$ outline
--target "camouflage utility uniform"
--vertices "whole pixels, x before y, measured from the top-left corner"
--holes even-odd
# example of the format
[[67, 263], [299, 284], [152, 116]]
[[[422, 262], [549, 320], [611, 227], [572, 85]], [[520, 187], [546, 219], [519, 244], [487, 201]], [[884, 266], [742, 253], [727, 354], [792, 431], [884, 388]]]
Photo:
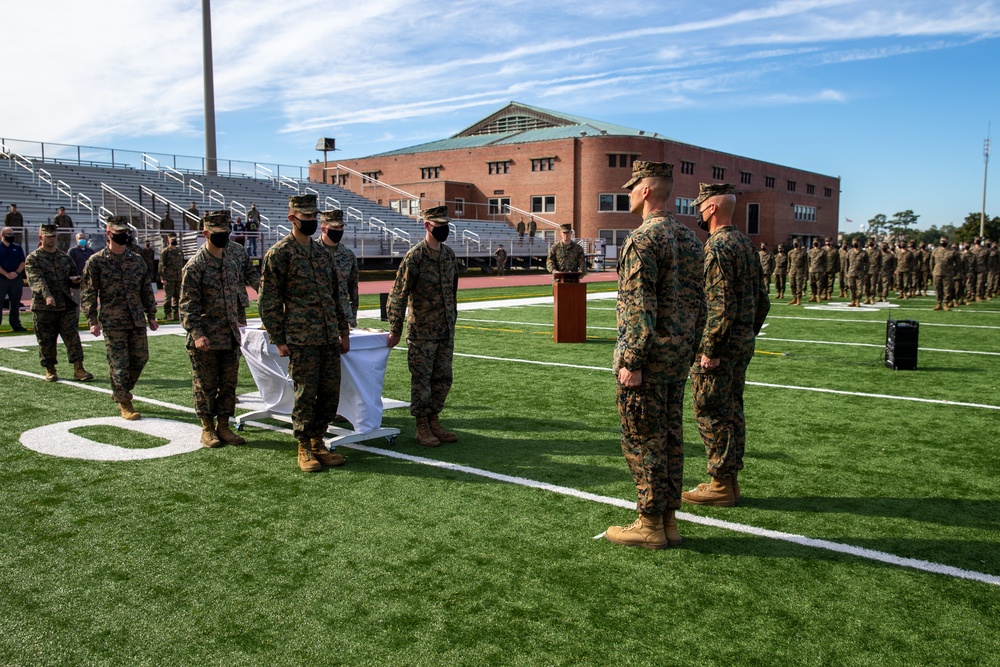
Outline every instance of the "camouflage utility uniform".
[[775, 262], [774, 255], [766, 250], [766, 248], [758, 251], [758, 255], [765, 284], [765, 289], [769, 291], [770, 290], [771, 278], [775, 268]]
[[857, 246], [853, 246], [849, 252], [848, 250], [846, 261], [842, 264], [842, 268], [846, 273], [848, 280], [851, 303], [854, 306], [859, 306], [861, 297], [864, 290], [864, 281], [869, 269], [869, 257], [866, 251]]
[[230, 241], [224, 248], [224, 260], [233, 267], [238, 278], [236, 292], [239, 304], [237, 315], [240, 326], [246, 326], [246, 310], [249, 306], [249, 298], [246, 290], [247, 286], [252, 287], [255, 291], [259, 288], [260, 276], [259, 272], [242, 244]]
[[400, 265], [388, 300], [388, 315], [391, 334], [401, 336], [405, 319], [407, 327], [408, 364], [411, 375], [411, 415], [418, 418], [432, 417], [441, 412], [452, 383], [452, 363], [457, 307], [456, 297], [458, 276], [454, 251], [442, 243], [437, 251], [432, 249], [422, 240], [408, 251]]
[[789, 263], [789, 255], [785, 252], [784, 248], [780, 248], [773, 256], [774, 269], [773, 272], [775, 287], [776, 298], [783, 298], [786, 288], [786, 278], [788, 273]]
[[618, 337], [614, 355], [613, 370], [617, 374], [620, 368], [642, 372], [642, 382], [635, 388], [617, 383], [617, 400], [621, 426], [621, 448], [637, 488], [639, 512], [656, 515], [680, 507], [683, 478], [683, 437], [682, 428], [683, 398], [686, 379], [705, 322], [703, 246], [695, 234], [664, 211], [653, 211], [645, 217], [641, 226], [628, 236], [622, 249], [618, 269], [619, 282], [617, 312]]
[[810, 302], [819, 302], [823, 297], [825, 292], [826, 260], [826, 255], [823, 249], [819, 245], [815, 245], [808, 253], [810, 292]]
[[809, 258], [806, 250], [800, 247], [794, 247], [789, 253], [789, 265], [790, 287], [793, 293], [793, 301], [797, 303], [801, 303], [801, 298], [805, 289], [805, 284], [808, 277], [808, 264]]
[[335, 245], [323, 245], [332, 258], [337, 273], [340, 292], [340, 303], [351, 326], [357, 326], [357, 314], [359, 306], [359, 271], [357, 259], [354, 253], [341, 242]]
[[169, 245], [162, 250], [159, 266], [159, 273], [164, 286], [164, 319], [176, 319], [179, 315], [179, 309], [180, 291], [184, 261], [180, 247]]
[[300, 245], [290, 233], [271, 247], [264, 257], [258, 306], [261, 318], [273, 345], [287, 345], [290, 353], [289, 372], [294, 385], [295, 405], [292, 412], [293, 434], [300, 443], [323, 437], [337, 410], [340, 390], [340, 337], [349, 335], [349, 325], [338, 297], [340, 292], [337, 274], [329, 255], [318, 242], [311, 240], [308, 245]]
[[882, 301], [887, 301], [890, 296], [893, 289], [893, 283], [897, 265], [897, 259], [895, 254], [889, 249], [887, 244], [883, 244], [881, 251], [880, 292], [880, 297]]
[[[745, 443], [745, 421], [743, 407], [743, 396], [746, 370], [754, 354], [755, 340], [770, 307], [768, 296], [763, 287], [763, 278], [750, 241], [732, 226], [726, 226], [713, 233], [706, 242], [704, 272], [707, 319], [694, 364], [691, 368], [695, 415], [708, 457], [707, 473], [712, 477], [733, 479], [742, 468]], [[715, 369], [704, 369], [699, 362], [702, 356], [721, 361]]]
[[951, 249], [946, 245], [939, 245], [933, 252], [931, 256], [931, 272], [937, 305], [934, 309], [942, 309], [954, 305], [953, 284], [953, 277], [955, 270], [955, 257]]
[[566, 243], [560, 241], [552, 244], [547, 255], [546, 266], [548, 272], [577, 272], [586, 273], [587, 269], [585, 256], [583, 248], [580, 244], [571, 241]]
[[81, 295], [82, 308], [91, 327], [100, 324], [105, 338], [113, 400], [117, 403], [131, 401], [133, 389], [149, 357], [146, 331], [147, 321], [155, 320], [157, 307], [145, 264], [139, 255], [126, 249], [122, 254], [115, 254], [108, 246], [90, 257], [85, 267]]
[[[83, 362], [84, 356], [78, 329], [79, 317], [79, 307], [72, 297], [70, 277], [77, 275], [76, 265], [69, 255], [55, 248], [51, 253], [39, 247], [25, 259], [25, 273], [31, 286], [32, 294], [31, 310], [34, 321], [34, 332], [39, 345], [39, 354], [41, 366], [47, 369], [55, 367], [57, 363], [57, 337], [61, 336], [67, 350], [69, 363], [76, 365]], [[51, 306], [45, 302], [50, 298], [55, 302]]]

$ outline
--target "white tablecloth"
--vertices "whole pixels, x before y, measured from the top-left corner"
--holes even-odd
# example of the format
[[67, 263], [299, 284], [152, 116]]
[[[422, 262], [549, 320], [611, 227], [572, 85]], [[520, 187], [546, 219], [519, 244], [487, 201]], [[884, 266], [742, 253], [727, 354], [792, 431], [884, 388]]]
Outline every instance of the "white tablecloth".
[[[357, 329], [350, 332], [350, 352], [341, 355], [341, 380], [339, 413], [350, 422], [356, 432], [365, 433], [378, 429], [381, 425], [383, 406], [381, 395], [390, 349], [386, 344], [388, 333], [366, 331]], [[288, 358], [279, 356], [276, 347], [270, 343], [266, 330], [246, 328], [243, 332], [242, 350], [268, 412], [289, 415], [294, 405], [293, 383], [288, 374]]]

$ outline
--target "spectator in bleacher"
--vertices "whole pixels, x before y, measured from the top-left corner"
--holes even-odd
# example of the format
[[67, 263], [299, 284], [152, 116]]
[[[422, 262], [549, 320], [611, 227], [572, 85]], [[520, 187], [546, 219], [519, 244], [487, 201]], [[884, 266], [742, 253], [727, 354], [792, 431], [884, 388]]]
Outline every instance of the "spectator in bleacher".
[[458, 268], [454, 251], [445, 244], [450, 230], [447, 206], [436, 206], [422, 212], [426, 237], [408, 251], [400, 264], [388, 301], [388, 316], [391, 330], [387, 343], [390, 348], [399, 344], [405, 320], [407, 329], [408, 366], [411, 374], [411, 415], [416, 418], [416, 438], [419, 445], [436, 448], [443, 442], [455, 442], [459, 438], [440, 424], [439, 418], [452, 384], [452, 366], [457, 309]]
[[533, 218], [529, 218], [528, 230], [529, 240], [532, 244], [537, 231], [537, 225]]
[[261, 219], [260, 213], [255, 203], [252, 203], [250, 208], [247, 212], [247, 220], [245, 224], [247, 235], [247, 242], [246, 244], [248, 255], [252, 258], [257, 255], [257, 244]]
[[71, 216], [65, 213], [65, 207], [59, 206], [57, 210], [57, 214], [53, 219], [53, 223], [57, 225], [60, 230], [57, 237], [57, 248], [66, 253], [70, 248], [73, 236], [72, 234], [73, 224]]
[[359, 304], [359, 292], [358, 288], [359, 276], [358, 264], [355, 254], [351, 250], [341, 243], [345, 228], [342, 210], [331, 210], [322, 212], [321, 217], [321, 228], [322, 232], [321, 241], [325, 249], [330, 253], [337, 271], [340, 290], [339, 296], [343, 310], [349, 321], [351, 327], [357, 327], [357, 312]]
[[[76, 268], [76, 275], [82, 276], [84, 267], [88, 259], [94, 254], [94, 250], [90, 248], [85, 233], [76, 233], [76, 242], [68, 252], [69, 257], [74, 261]], [[71, 293], [74, 300], [79, 304], [80, 302], [80, 288], [79, 285], [72, 287]]]
[[241, 218], [237, 216], [231, 227], [232, 241], [240, 245], [245, 245], [245, 226]]
[[54, 224], [41, 225], [39, 235], [40, 247], [27, 256], [25, 269], [32, 286], [32, 302], [33, 328], [39, 347], [40, 363], [46, 370], [45, 381], [57, 382], [57, 339], [61, 337], [67, 349], [68, 360], [74, 367], [74, 380], [87, 382], [95, 378], [83, 366], [84, 355], [78, 330], [79, 304], [71, 298], [71, 288], [80, 285], [82, 273], [78, 272], [75, 263], [57, 247], [58, 227]]
[[[174, 222], [170, 215], [169, 205], [159, 223], [160, 230], [171, 231], [175, 229]], [[166, 245], [169, 239], [169, 235], [163, 235], [163, 244]]]
[[142, 249], [139, 249], [139, 253], [147, 267], [148, 277], [151, 283], [155, 278], [155, 252], [151, 245], [150, 239], [145, 239]]
[[192, 201], [190, 206], [186, 213], [186, 222], [189, 230], [198, 231], [201, 229], [201, 223], [200, 214], [195, 201]]
[[13, 331], [22, 332], [27, 330], [21, 325], [19, 308], [24, 284], [23, 275], [26, 256], [21, 246], [15, 242], [14, 230], [9, 226], [5, 226], [0, 233], [0, 300], [6, 302], [0, 306], [0, 322], [2, 322], [3, 310], [3, 305], [9, 305], [9, 320]]
[[525, 224], [522, 218], [517, 221], [516, 229], [518, 236], [519, 242], [523, 244], [523, 240], [526, 229]]
[[496, 261], [496, 271], [499, 276], [503, 276], [505, 273], [505, 267], [507, 259], [507, 254], [502, 245], [500, 244], [494, 254]]

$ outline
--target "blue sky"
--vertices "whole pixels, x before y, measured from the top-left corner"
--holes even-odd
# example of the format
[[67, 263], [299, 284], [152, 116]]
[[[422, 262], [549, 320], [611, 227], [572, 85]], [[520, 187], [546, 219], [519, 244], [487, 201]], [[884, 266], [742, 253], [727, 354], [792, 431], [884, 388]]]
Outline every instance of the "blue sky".
[[[990, 121], [1000, 135], [1000, 0], [932, 2], [920, 0], [748, 0], [740, 2], [550, 2], [546, 1], [286, 0], [279, 2], [214, 0], [212, 8], [219, 157], [297, 165], [319, 156], [313, 149], [318, 136], [336, 137], [341, 158], [358, 157], [450, 136], [512, 100], [655, 132], [683, 142], [842, 177], [841, 230], [852, 231], [875, 214], [914, 209], [923, 228], [955, 222], [980, 209], [983, 184], [983, 145]], [[5, 5], [0, 11], [8, 57], [0, 74], [5, 100], [0, 137], [192, 155], [203, 155], [200, 0], [164, 2], [38, 0]], [[994, 154], [986, 214], [1000, 215], [1000, 159]]]

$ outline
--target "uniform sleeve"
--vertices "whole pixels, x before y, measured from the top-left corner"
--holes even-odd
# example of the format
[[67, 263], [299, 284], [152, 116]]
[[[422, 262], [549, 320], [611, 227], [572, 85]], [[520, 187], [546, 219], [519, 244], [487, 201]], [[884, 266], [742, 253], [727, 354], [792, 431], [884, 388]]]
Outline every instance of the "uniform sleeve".
[[100, 272], [100, 265], [95, 259], [98, 255], [92, 255], [85, 264], [81, 285], [81, 308], [85, 314], [89, 326], [94, 326], [98, 324], [98, 312], [97, 295], [101, 287]]
[[759, 334], [770, 308], [770, 304], [768, 292], [769, 288], [762, 274], [758, 273], [758, 282], [757, 280], [758, 289], [754, 319], [753, 330], [755, 335]]
[[277, 253], [269, 252], [265, 256], [262, 269], [258, 302], [259, 313], [263, 324], [269, 335], [273, 345], [284, 345], [287, 341], [286, 335], [282, 291], [286, 276], [286, 269]]
[[550, 248], [547, 257], [546, 264], [546, 268], [549, 273], [554, 273], [556, 269], [555, 258], [555, 243]]
[[351, 266], [349, 274], [348, 286], [349, 298], [355, 320], [356, 320], [359, 307], [359, 270], [356, 256], [352, 254], [351, 259]]
[[408, 299], [419, 277], [419, 268], [411, 255], [406, 255], [400, 265], [388, 300], [387, 313], [390, 325], [390, 331], [393, 335], [401, 336], [405, 319]]
[[186, 266], [181, 278], [179, 311], [183, 328], [191, 334], [192, 338], [196, 340], [206, 335], [201, 325], [202, 309], [201, 305], [202, 299], [201, 283], [202, 274], [201, 267], [191, 262]]
[[620, 352], [620, 365], [630, 371], [640, 371], [645, 364], [647, 354], [653, 339], [657, 309], [656, 283], [657, 279], [657, 264], [652, 258], [646, 258], [640, 247], [634, 243], [630, 243], [624, 252], [620, 274], [619, 297], [621, 303], [619, 348]]
[[320, 249], [329, 259], [332, 284], [332, 293], [334, 297], [336, 316], [338, 326], [338, 330], [341, 336], [349, 335], [350, 329], [350, 322], [343, 306], [341, 296], [343, 293], [340, 288], [339, 281], [339, 277], [333, 261], [329, 254], [324, 250]]
[[45, 274], [37, 257], [34, 253], [25, 260], [25, 274], [33, 292], [39, 292], [43, 299], [43, 301], [49, 298], [55, 298], [55, 294], [52, 294], [45, 279]]
[[702, 350], [704, 355], [710, 359], [717, 359], [728, 339], [731, 327], [736, 317], [736, 300], [720, 262], [714, 251], [709, 251], [705, 257], [705, 278], [706, 322], [702, 338]]
[[157, 305], [151, 282], [148, 278], [148, 271], [145, 263], [140, 256], [138, 267], [138, 271], [141, 275], [140, 284], [140, 299], [148, 320], [155, 320], [157, 313]]

